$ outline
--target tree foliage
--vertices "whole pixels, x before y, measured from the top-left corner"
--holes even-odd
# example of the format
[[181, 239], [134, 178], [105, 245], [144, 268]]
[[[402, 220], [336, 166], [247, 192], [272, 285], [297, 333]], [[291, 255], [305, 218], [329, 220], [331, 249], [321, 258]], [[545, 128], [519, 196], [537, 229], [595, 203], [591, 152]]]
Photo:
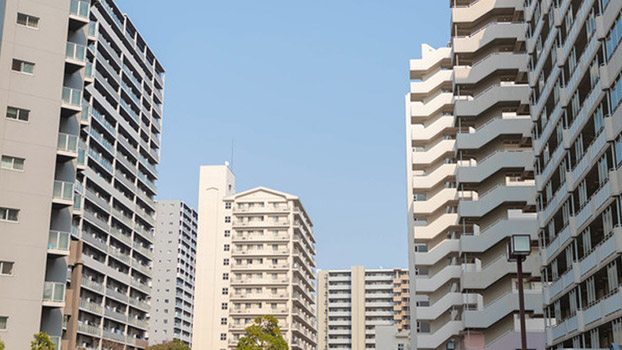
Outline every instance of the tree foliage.
[[246, 335], [240, 339], [236, 348], [238, 350], [288, 350], [288, 346], [280, 331], [277, 319], [270, 315], [265, 315], [255, 319], [253, 324], [245, 329]]
[[148, 346], [146, 350], [190, 350], [190, 347], [187, 345], [182, 341], [178, 339], [174, 339], [174, 340], [168, 342], [164, 342], [160, 344], [152, 345]]
[[5, 346], [4, 342], [0, 339], [0, 350], [5, 350]]
[[55, 350], [56, 348], [49, 335], [43, 332], [40, 332], [33, 335], [34, 339], [31, 343], [31, 350]]

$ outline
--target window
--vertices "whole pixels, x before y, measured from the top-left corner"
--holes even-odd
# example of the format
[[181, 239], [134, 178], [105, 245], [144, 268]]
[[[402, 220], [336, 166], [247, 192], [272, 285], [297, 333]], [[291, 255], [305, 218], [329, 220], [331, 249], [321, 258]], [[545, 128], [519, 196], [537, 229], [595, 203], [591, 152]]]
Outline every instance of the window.
[[221, 325], [227, 325], [227, 323], [228, 319], [226, 318], [221, 318]]
[[225, 244], [224, 247], [224, 251], [230, 251], [230, 246], [229, 244]]
[[13, 268], [14, 264], [13, 262], [1, 261], [0, 262], [0, 275], [9, 276], [13, 275]]
[[4, 316], [0, 316], [0, 330], [5, 330], [7, 329], [8, 317]]
[[13, 59], [12, 64], [12, 70], [18, 72], [20, 72], [33, 75], [34, 71], [34, 63], [32, 63], [16, 59]]
[[225, 209], [231, 209], [231, 204], [232, 203], [229, 202], [225, 203]]
[[221, 303], [221, 309], [223, 310], [227, 310], [228, 308], [228, 303]]
[[223, 280], [229, 280], [229, 274], [227, 273], [223, 273]]
[[398, 344], [397, 349], [398, 350], [405, 350], [404, 345], [405, 344]]
[[39, 18], [37, 17], [32, 16], [20, 13], [18, 13], [17, 16], [17, 23], [21, 25], [33, 28], [38, 28], [39, 20]]
[[221, 333], [220, 336], [220, 340], [223, 341], [227, 340], [227, 334], [225, 333]]
[[22, 171], [24, 170], [24, 163], [25, 159], [16, 157], [8, 156], [3, 155], [1, 159], [1, 168], [6, 169]]
[[227, 258], [226, 257], [223, 261], [223, 265], [226, 266], [228, 266], [230, 262], [231, 261]]
[[19, 213], [19, 209], [4, 208], [0, 207], [0, 221], [18, 222]]
[[224, 232], [224, 236], [226, 237], [230, 237], [231, 235], [230, 230], [225, 230]]
[[226, 287], [222, 288], [222, 295], [226, 295], [230, 294], [228, 293], [228, 289], [229, 288]]
[[29, 110], [8, 106], [7, 108], [6, 117], [8, 119], [10, 119], [22, 121], [28, 121], [29, 119]]
[[231, 218], [230, 216], [226, 216], [225, 219], [225, 223], [229, 223], [231, 222]]

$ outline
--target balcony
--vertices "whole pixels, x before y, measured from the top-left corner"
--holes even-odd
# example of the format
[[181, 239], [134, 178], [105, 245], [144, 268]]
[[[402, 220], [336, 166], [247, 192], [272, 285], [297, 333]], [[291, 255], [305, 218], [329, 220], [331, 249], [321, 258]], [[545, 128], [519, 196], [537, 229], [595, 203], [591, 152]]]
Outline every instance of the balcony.
[[474, 117], [483, 113], [499, 103], [508, 103], [513, 101], [517, 102], [521, 105], [529, 105], [529, 86], [526, 84], [497, 84], [488, 87], [474, 96], [468, 96], [458, 97], [455, 102], [455, 107], [454, 112], [456, 116], [465, 117]]
[[68, 182], [55, 180], [53, 188], [53, 203], [58, 204], [70, 206], [74, 205], [74, 196], [73, 198], [74, 190], [74, 182]]
[[86, 277], [82, 277], [81, 282], [81, 286], [85, 287], [98, 292], [103, 293], [104, 291], [104, 285], [99, 282], [94, 281]]
[[432, 276], [427, 277], [425, 276], [417, 276], [415, 284], [417, 292], [425, 292], [430, 293], [436, 291], [443, 286], [449, 281], [453, 279], [459, 279], [462, 271], [462, 267], [458, 265], [445, 267]]
[[133, 297], [130, 297], [129, 300], [130, 305], [143, 310], [143, 311], [148, 312], [150, 311], [150, 307], [149, 303], [148, 303], [143, 300], [139, 300]]
[[423, 151], [417, 151], [412, 153], [412, 163], [415, 165], [428, 165], [437, 160], [447, 153], [454, 154], [455, 140], [443, 140], [430, 148]]
[[525, 28], [523, 22], [491, 22], [467, 36], [456, 36], [453, 40], [453, 48], [455, 53], [474, 53], [497, 40], [503, 40], [514, 39], [517, 41], [525, 41]]
[[65, 282], [44, 282], [43, 297], [43, 306], [46, 307], [61, 308], [65, 305], [64, 301], [65, 295]]
[[[487, 329], [510, 313], [519, 310], [518, 301], [518, 293], [511, 292], [504, 295], [488, 303], [483, 309], [475, 311], [465, 311], [463, 316], [465, 327], [474, 328], [482, 328]], [[533, 313], [537, 315], [542, 314], [542, 299], [541, 290], [525, 290], [525, 310], [529, 313]]]
[[455, 66], [454, 69], [455, 84], [476, 84], [489, 76], [499, 70], [510, 70], [527, 71], [525, 55], [521, 53], [503, 52], [495, 52], [479, 60], [471, 66]]
[[448, 129], [454, 128], [454, 123], [455, 121], [453, 116], [442, 116], [437, 119], [431, 124], [425, 127], [421, 125], [410, 125], [411, 135], [411, 141], [429, 141], [435, 137], [440, 133]]
[[473, 1], [467, 5], [456, 5], [452, 7], [452, 23], [472, 23], [478, 21], [481, 17], [485, 16], [490, 12], [497, 9], [514, 9], [514, 11], [523, 11], [523, 2], [514, 0], [480, 0], [478, 1]]
[[444, 108], [450, 107], [453, 102], [453, 93], [449, 92], [443, 92], [428, 102], [425, 103], [421, 102], [410, 102], [407, 107], [410, 109], [410, 114], [412, 118], [427, 118]]
[[67, 134], [63, 133], [59, 133], [57, 143], [57, 153], [62, 156], [68, 157], [69, 158], [73, 158], [77, 157], [78, 149], [78, 136], [76, 135]]
[[62, 107], [73, 111], [80, 112], [82, 111], [82, 90], [67, 87], [63, 87], [62, 92]]
[[448, 202], [456, 202], [459, 198], [459, 196], [456, 188], [446, 188], [441, 190], [434, 194], [426, 200], [420, 201], [414, 201], [412, 204], [412, 208], [415, 213], [426, 215], [427, 214], [431, 214], [437, 210], [442, 206], [446, 206]]
[[65, 256], [69, 255], [69, 250], [71, 241], [69, 232], [49, 231], [48, 247], [47, 249], [49, 254], [56, 255]]
[[447, 293], [433, 304], [429, 306], [421, 307], [417, 307], [416, 313], [417, 315], [417, 319], [426, 320], [435, 320], [451, 308], [463, 305], [463, 297], [466, 297], [461, 293]]
[[443, 214], [429, 224], [425, 226], [415, 226], [413, 234], [418, 239], [432, 239], [442, 232], [448, 228], [452, 226], [459, 226], [458, 215], [454, 213], [450, 213], [446, 214]]
[[70, 19], [78, 21], [86, 25], [89, 21], [89, 1], [71, 0], [70, 3], [70, 9], [69, 11], [70, 15]]
[[80, 299], [80, 306], [79, 306], [81, 310], [85, 310], [97, 315], [100, 316], [103, 314], [103, 308], [101, 304], [99, 303], [90, 302], [84, 299]]
[[477, 200], [469, 201], [461, 201], [458, 206], [458, 213], [460, 217], [482, 217], [500, 206], [515, 203], [529, 203], [534, 196], [535, 189], [532, 185], [510, 186], [504, 184], [502, 185], [498, 185], [480, 195]]
[[76, 66], [81, 67], [85, 67], [86, 55], [86, 46], [71, 42], [67, 42], [66, 46], [65, 61], [70, 64]]
[[517, 117], [505, 118], [500, 116], [491, 119], [482, 125], [468, 133], [458, 133], [456, 136], [456, 149], [480, 149], [493, 140], [501, 135], [520, 135], [525, 138], [531, 137], [531, 121], [529, 117]]
[[460, 239], [461, 241], [460, 247], [462, 252], [469, 253], [480, 253], [484, 252], [513, 234], [526, 233], [530, 233], [535, 241], [537, 234], [538, 223], [534, 216], [533, 218], [520, 218], [500, 220], [490, 225], [478, 234], [472, 235], [462, 235]]
[[102, 333], [100, 326], [95, 326], [80, 322], [78, 322], [78, 330], [77, 328], [78, 333], [86, 334], [87, 335], [91, 336], [100, 337]]

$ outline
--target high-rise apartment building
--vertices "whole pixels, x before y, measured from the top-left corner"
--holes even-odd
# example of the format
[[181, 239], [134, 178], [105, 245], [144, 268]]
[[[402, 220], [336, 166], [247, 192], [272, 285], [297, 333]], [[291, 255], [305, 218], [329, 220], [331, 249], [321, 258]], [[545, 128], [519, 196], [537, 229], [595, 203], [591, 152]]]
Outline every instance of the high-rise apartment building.
[[155, 168], [159, 161], [163, 69], [130, 21], [111, 0], [92, 1], [74, 0], [59, 1], [9, 0], [1, 2], [0, 78], [1, 139], [2, 168], [0, 172], [0, 233], [3, 243], [0, 247], [0, 333], [9, 350], [27, 348], [34, 332], [45, 331], [58, 343], [57, 349], [110, 349], [114, 348], [141, 349], [147, 346], [152, 251], [157, 173]]
[[355, 266], [348, 270], [330, 270], [318, 272], [318, 350], [341, 349], [360, 350], [382, 348], [377, 346], [376, 337], [376, 327], [385, 326], [395, 326], [396, 331], [403, 331], [409, 328], [408, 316], [409, 288], [408, 270], [398, 269], [375, 269], [365, 270], [363, 266]]
[[511, 349], [520, 347], [520, 333], [516, 265], [506, 260], [506, 243], [511, 234], [528, 234], [532, 236], [535, 253], [524, 262], [525, 300], [529, 348], [544, 349], [544, 327], [541, 297], [540, 262], [537, 251], [537, 226], [528, 93], [523, 0], [496, 1], [492, 0], [451, 1], [451, 41], [449, 47], [436, 50], [423, 46], [422, 59], [411, 61], [411, 89], [406, 99], [408, 154], [409, 252], [412, 285], [411, 312], [413, 320], [411, 343], [413, 349], [442, 349], [454, 347], [458, 349]]
[[111, 0], [103, 0], [95, 2], [72, 1], [72, 11], [76, 8], [82, 29], [76, 41], [80, 48], [76, 52], [86, 51], [84, 55], [85, 74], [83, 83], [71, 86], [67, 93], [76, 109], [80, 128], [79, 153], [84, 152], [86, 163], [76, 179], [72, 237], [74, 241], [69, 261], [71, 268], [71, 280], [68, 286], [63, 347], [70, 349], [80, 346], [89, 349], [110, 348], [141, 349], [147, 346], [150, 310], [149, 301], [151, 290], [155, 203], [157, 171], [156, 166], [159, 162], [160, 136], [162, 113], [163, 68], [127, 16], [123, 14]]
[[196, 211], [180, 200], [157, 200], [156, 205], [156, 220], [155, 241], [153, 247], [153, 281], [152, 286], [149, 340], [150, 344], [158, 344], [176, 339], [180, 340], [189, 345], [191, 344], [192, 334], [194, 295], [198, 215]]
[[27, 349], [34, 333], [46, 332], [58, 346], [62, 335], [63, 308], [65, 304], [65, 283], [71, 231], [74, 184], [80, 163], [78, 159], [78, 143], [80, 107], [71, 102], [79, 103], [80, 99], [72, 99], [66, 93], [70, 87], [80, 85], [86, 72], [84, 53], [76, 56], [75, 43], [83, 39], [88, 19], [73, 11], [70, 1], [5, 0], [0, 2], [0, 158], [0, 337], [8, 349]]
[[622, 39], [622, 0], [537, 1], [526, 1], [525, 18], [527, 25], [527, 49], [529, 53], [529, 81], [531, 88], [531, 111], [533, 126], [538, 219], [543, 271], [547, 348], [608, 348], [612, 342], [622, 344], [622, 294], [620, 287], [622, 272], [622, 216], [620, 198], [620, 165], [622, 161], [622, 113], [618, 108], [622, 97], [621, 88], [622, 50], [617, 46]]
[[311, 222], [298, 197], [262, 187], [236, 193], [234, 175], [227, 166], [205, 166], [201, 168], [199, 191], [199, 217], [193, 344], [194, 348], [222, 350], [235, 347], [246, 327], [252, 324], [254, 318], [264, 315], [272, 315], [278, 320], [281, 331], [291, 349], [315, 349], [317, 342], [315, 310], [315, 243]]

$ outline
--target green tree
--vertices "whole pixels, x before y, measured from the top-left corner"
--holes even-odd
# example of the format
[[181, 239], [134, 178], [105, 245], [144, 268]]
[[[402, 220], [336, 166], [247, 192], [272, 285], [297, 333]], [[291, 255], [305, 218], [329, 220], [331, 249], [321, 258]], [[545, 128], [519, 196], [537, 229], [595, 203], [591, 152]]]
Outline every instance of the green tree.
[[165, 342], [159, 344], [148, 346], [146, 350], [190, 350], [190, 347], [180, 340], [178, 339], [174, 339], [173, 341]]
[[48, 334], [47, 334], [43, 332], [39, 332], [39, 333], [33, 335], [34, 339], [31, 343], [31, 350], [55, 350], [55, 346]]
[[277, 320], [272, 315], [265, 315], [255, 319], [253, 324], [245, 329], [246, 335], [240, 339], [236, 348], [238, 350], [288, 350], [288, 346], [280, 331]]
[[0, 350], [5, 350], [5, 346], [4, 342], [0, 339]]

